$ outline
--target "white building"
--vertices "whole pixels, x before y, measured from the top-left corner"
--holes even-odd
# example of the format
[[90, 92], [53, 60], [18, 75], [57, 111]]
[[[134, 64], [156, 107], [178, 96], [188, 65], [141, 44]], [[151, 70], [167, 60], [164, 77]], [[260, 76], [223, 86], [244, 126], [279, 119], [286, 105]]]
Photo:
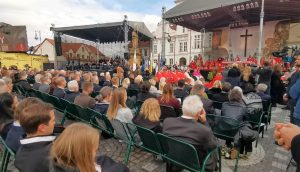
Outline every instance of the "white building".
[[[201, 32], [197, 32], [177, 25], [173, 25], [166, 21], [165, 22], [165, 49], [166, 65], [171, 65], [175, 64], [179, 65], [180, 63], [184, 65], [189, 65], [190, 61], [194, 59], [194, 57], [199, 55], [199, 54], [203, 55], [203, 52], [207, 51], [211, 51], [212, 39], [212, 32], [207, 32], [203, 29]], [[162, 52], [162, 22], [160, 22], [157, 27], [156, 31], [153, 33], [154, 37], [152, 50], [153, 56], [154, 61], [157, 61], [158, 57]]]

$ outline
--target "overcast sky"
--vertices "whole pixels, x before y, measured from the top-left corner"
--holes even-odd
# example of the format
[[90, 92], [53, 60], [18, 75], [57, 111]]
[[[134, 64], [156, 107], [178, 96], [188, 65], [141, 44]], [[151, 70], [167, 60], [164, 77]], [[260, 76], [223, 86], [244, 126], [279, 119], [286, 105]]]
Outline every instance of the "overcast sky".
[[154, 31], [158, 22], [161, 20], [161, 10], [162, 6], [166, 6], [167, 10], [175, 6], [174, 0], [0, 0], [0, 22], [4, 22], [13, 25], [26, 25], [27, 29], [27, 34], [29, 45], [35, 45], [40, 42], [34, 39], [36, 29], [40, 30], [42, 39], [47, 38], [53, 38], [53, 36], [49, 29], [53, 23], [57, 27], [81, 25], [101, 23], [122, 21], [126, 13], [129, 20], [136, 21], [143, 21], [148, 27], [150, 31]]

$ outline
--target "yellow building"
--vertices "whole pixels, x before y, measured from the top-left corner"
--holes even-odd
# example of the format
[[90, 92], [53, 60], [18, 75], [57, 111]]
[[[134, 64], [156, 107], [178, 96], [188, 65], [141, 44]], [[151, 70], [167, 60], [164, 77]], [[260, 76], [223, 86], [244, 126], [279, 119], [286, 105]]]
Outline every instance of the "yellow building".
[[43, 70], [43, 63], [48, 63], [49, 61], [47, 56], [43, 56], [33, 55], [25, 53], [6, 52], [0, 52], [0, 58], [1, 66], [4, 67], [4, 66], [9, 67], [13, 65], [17, 66], [19, 70], [20, 69], [25, 69], [25, 65], [27, 64], [29, 66], [33, 69]]

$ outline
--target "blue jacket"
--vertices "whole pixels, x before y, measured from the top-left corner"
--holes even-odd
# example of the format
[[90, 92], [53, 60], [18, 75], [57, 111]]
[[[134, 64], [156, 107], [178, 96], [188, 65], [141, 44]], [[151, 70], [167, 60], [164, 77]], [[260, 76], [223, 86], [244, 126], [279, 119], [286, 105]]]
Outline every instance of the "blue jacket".
[[294, 117], [298, 119], [300, 119], [300, 98], [299, 100], [300, 94], [300, 79], [298, 79], [295, 84], [292, 84], [294, 85], [290, 88], [289, 93], [291, 97], [295, 100], [296, 100], [296, 106], [294, 112]]
[[20, 141], [25, 133], [22, 127], [14, 123], [8, 132], [7, 136], [5, 141], [9, 148], [10, 147], [14, 152], [18, 152], [17, 151], [21, 145]]

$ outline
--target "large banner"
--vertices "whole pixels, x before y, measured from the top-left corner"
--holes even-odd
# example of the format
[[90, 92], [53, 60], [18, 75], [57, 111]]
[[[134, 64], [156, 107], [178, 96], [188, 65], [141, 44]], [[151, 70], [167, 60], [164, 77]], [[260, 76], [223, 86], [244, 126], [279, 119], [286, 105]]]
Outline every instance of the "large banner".
[[3, 23], [0, 22], [0, 51], [12, 51], [27, 52], [28, 50], [28, 43], [27, 39], [26, 26], [13, 26]]

